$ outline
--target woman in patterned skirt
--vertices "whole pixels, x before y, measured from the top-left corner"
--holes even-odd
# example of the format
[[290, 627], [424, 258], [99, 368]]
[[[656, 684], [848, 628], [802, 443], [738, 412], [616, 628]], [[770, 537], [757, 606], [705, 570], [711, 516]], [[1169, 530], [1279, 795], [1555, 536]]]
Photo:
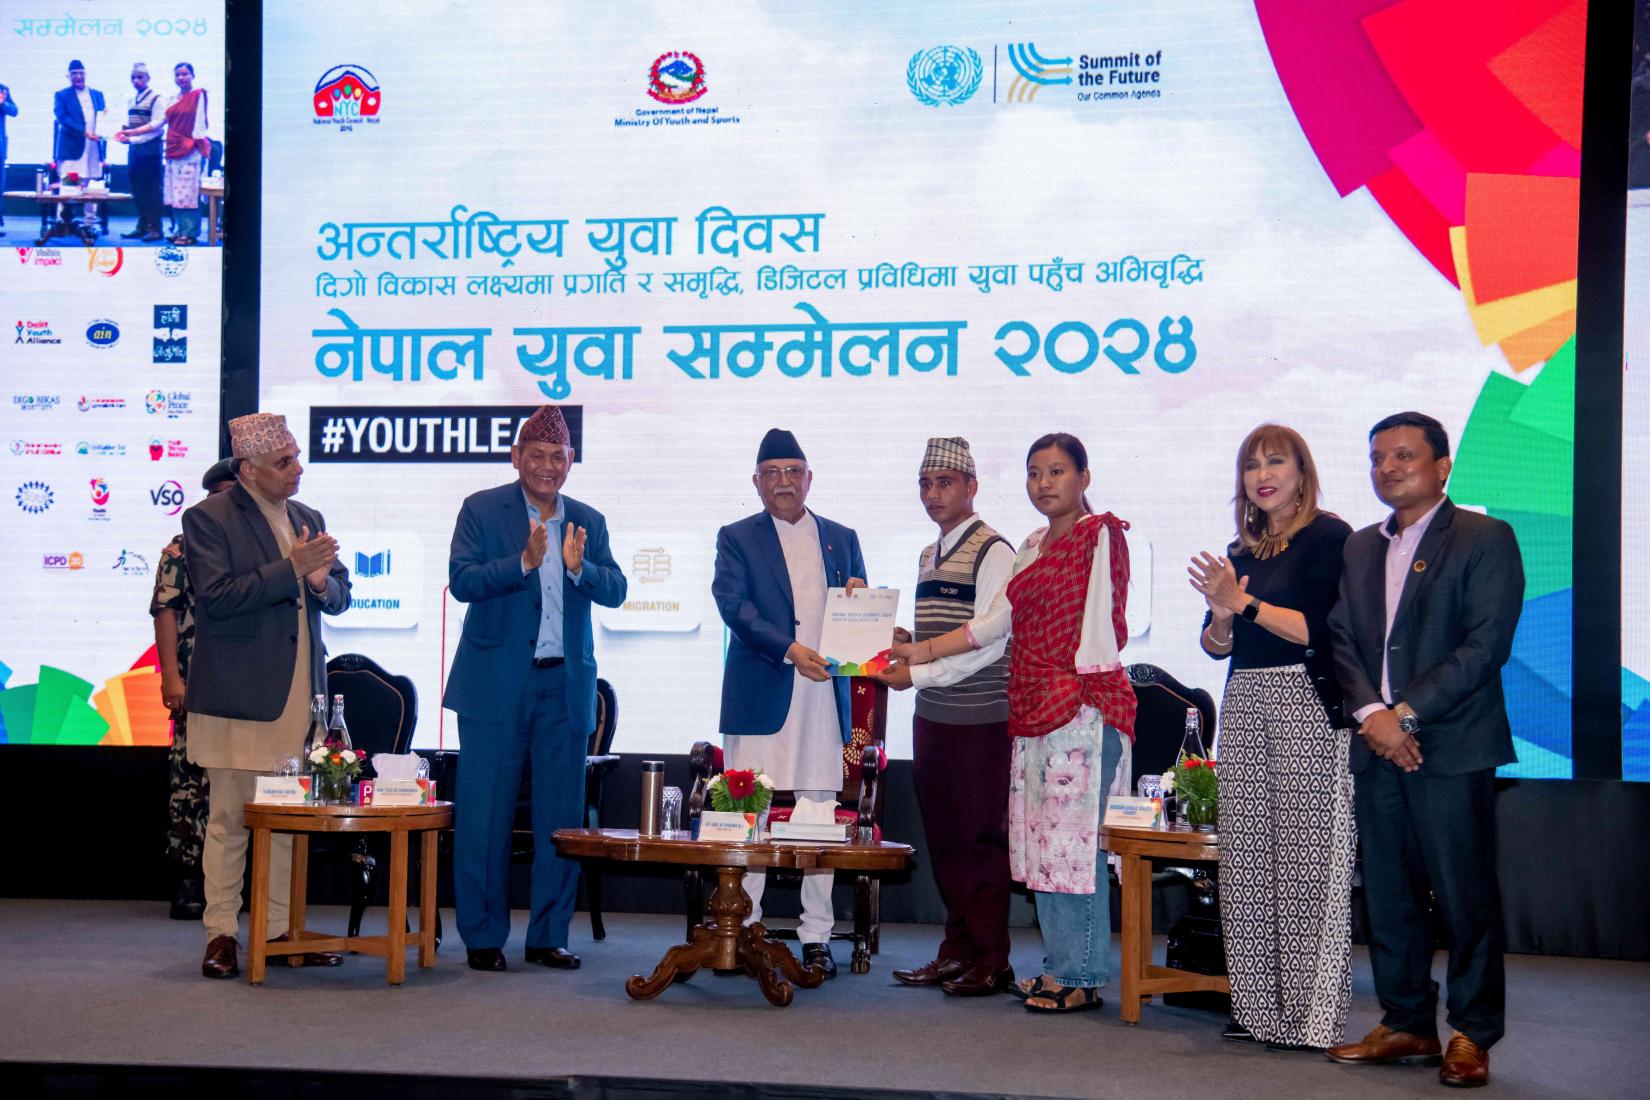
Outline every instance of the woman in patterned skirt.
[[1234, 1016], [1222, 1037], [1286, 1050], [1320, 1050], [1341, 1041], [1350, 1002], [1350, 891], [1355, 839], [1347, 725], [1335, 681], [1327, 620], [1337, 596], [1348, 524], [1318, 507], [1319, 479], [1303, 437], [1286, 427], [1267, 423], [1250, 432], [1237, 452], [1235, 505], [1237, 536], [1224, 558], [1205, 553], [1190, 562], [1192, 584], [1209, 606], [1200, 643], [1211, 658], [1231, 660], [1219, 725], [1220, 825], [1220, 899]]
[[1125, 523], [1109, 513], [1093, 516], [1084, 495], [1091, 481], [1085, 447], [1074, 437], [1060, 432], [1037, 439], [1027, 457], [1027, 495], [1049, 524], [1027, 537], [1014, 562], [1011, 581], [985, 614], [944, 635], [893, 647], [896, 658], [916, 664], [986, 646], [1011, 633], [1009, 734], [1013, 738], [1009, 803], [1010, 873], [1034, 891], [1045, 943], [1044, 973], [1015, 987], [1031, 1011], [1062, 1012], [1099, 1007], [1110, 960], [1109, 876], [1098, 837], [1107, 799], [1115, 784], [1128, 782], [1136, 700], [1118, 653], [1128, 641], [1124, 614], [1130, 573]]

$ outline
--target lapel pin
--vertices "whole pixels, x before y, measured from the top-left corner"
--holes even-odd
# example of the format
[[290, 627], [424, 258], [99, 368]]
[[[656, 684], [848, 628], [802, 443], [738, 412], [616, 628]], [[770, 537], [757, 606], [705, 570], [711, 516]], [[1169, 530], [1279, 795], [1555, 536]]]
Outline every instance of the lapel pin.
[[1413, 571], [1418, 574], [1426, 572], [1427, 564], [1424, 560], [1417, 560], [1414, 564]]

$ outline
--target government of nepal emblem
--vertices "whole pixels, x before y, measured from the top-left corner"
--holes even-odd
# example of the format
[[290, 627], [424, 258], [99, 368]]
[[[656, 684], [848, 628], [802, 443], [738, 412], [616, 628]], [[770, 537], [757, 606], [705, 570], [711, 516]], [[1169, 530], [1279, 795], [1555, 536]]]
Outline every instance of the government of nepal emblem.
[[704, 65], [695, 54], [685, 51], [671, 51], [658, 56], [650, 67], [648, 91], [649, 96], [662, 103], [678, 105], [694, 101], [707, 93]]
[[918, 101], [928, 106], [957, 105], [967, 101], [978, 90], [983, 74], [983, 65], [979, 54], [973, 49], [941, 45], [918, 51], [912, 56], [907, 73], [908, 88]]

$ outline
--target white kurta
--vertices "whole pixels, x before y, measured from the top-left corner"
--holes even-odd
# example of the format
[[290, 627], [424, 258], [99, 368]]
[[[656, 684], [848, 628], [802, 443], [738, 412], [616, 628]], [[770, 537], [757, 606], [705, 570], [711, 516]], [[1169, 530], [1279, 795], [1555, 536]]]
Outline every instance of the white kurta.
[[[767, 773], [778, 790], [838, 791], [842, 785], [842, 743], [833, 682], [811, 681], [793, 670], [792, 696], [785, 721], [775, 734], [764, 736], [725, 736], [725, 768], [758, 768]], [[796, 618], [795, 639], [816, 651], [821, 640], [827, 588], [818, 525], [809, 511], [797, 523], [775, 522], [790, 581]]]

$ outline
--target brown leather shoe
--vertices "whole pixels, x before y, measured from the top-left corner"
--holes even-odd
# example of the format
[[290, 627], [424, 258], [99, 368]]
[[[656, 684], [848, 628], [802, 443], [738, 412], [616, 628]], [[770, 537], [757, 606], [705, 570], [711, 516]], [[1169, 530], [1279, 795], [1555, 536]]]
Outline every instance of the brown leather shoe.
[[956, 979], [942, 983], [941, 988], [945, 994], [953, 996], [990, 996], [1005, 992], [1014, 984], [1014, 973], [1011, 967], [1006, 966], [998, 968], [987, 965], [974, 965]]
[[237, 957], [237, 942], [235, 936], [219, 935], [209, 940], [201, 968], [203, 976], [216, 979], [227, 979], [236, 977], [239, 973]]
[[909, 986], [927, 986], [936, 985], [960, 977], [968, 968], [968, 964], [961, 960], [951, 959], [936, 959], [919, 967], [893, 970], [892, 977], [899, 983]]
[[1325, 1053], [1330, 1060], [1346, 1064], [1384, 1064], [1399, 1063], [1436, 1065], [1441, 1059], [1441, 1048], [1437, 1038], [1426, 1038], [1378, 1025], [1359, 1042], [1329, 1048]]
[[[291, 968], [314, 967], [332, 967], [341, 965], [343, 961], [343, 954], [328, 952], [309, 952], [307, 953], [289, 955], [285, 956], [287, 966]], [[268, 943], [284, 943], [291, 942], [290, 933], [284, 933], [279, 936], [269, 940]]]
[[1466, 1088], [1487, 1085], [1489, 1074], [1489, 1058], [1488, 1051], [1480, 1047], [1463, 1034], [1454, 1033], [1447, 1046], [1439, 1076], [1441, 1083], [1447, 1086]]

